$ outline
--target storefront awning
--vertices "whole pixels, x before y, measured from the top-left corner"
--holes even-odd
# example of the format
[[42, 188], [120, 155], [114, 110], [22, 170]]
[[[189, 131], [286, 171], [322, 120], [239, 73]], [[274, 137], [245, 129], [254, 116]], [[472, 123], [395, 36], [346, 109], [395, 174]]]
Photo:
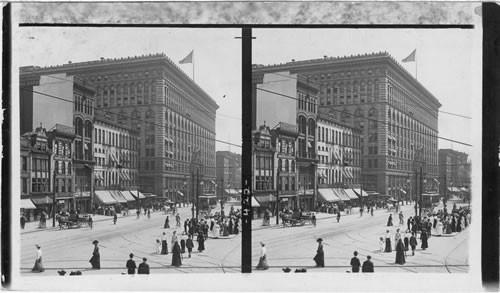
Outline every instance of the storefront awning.
[[119, 202], [112, 196], [112, 194], [107, 190], [98, 190], [94, 192], [96, 196], [99, 201], [104, 204], [115, 204]]
[[439, 196], [439, 194], [437, 193], [423, 193], [422, 196], [433, 197]]
[[150, 193], [144, 193], [144, 196], [147, 198], [157, 197], [157, 195]]
[[143, 193], [136, 191], [138, 190], [131, 190], [130, 193], [136, 198], [142, 199], [146, 198]]
[[355, 192], [351, 189], [344, 189], [344, 191], [348, 196], [351, 199], [358, 199], [358, 197]]
[[368, 193], [365, 191], [359, 188], [354, 188], [353, 190], [358, 196], [367, 197], [368, 197]]
[[20, 204], [20, 208], [23, 209], [36, 209], [36, 207], [30, 199], [21, 199]]
[[43, 205], [52, 204], [52, 202], [53, 202], [51, 198], [47, 196], [39, 198], [31, 198], [31, 201], [36, 205]]
[[276, 196], [273, 194], [268, 194], [266, 195], [262, 194], [258, 194], [260, 195], [255, 195], [254, 198], [255, 199], [261, 204], [263, 204], [271, 202], [275, 202], [276, 200]]
[[342, 188], [332, 188], [334, 192], [341, 200], [345, 201], [349, 201], [350, 199], [348, 195], [346, 194]]
[[226, 194], [231, 195], [237, 195], [241, 193], [236, 189], [228, 188], [230, 189], [225, 189]]
[[331, 188], [321, 188], [319, 189], [318, 190], [318, 195], [324, 200], [322, 201], [331, 202], [335, 202], [340, 201], [340, 198], [335, 194]]
[[369, 195], [367, 196], [380, 196], [381, 194], [375, 191], [367, 191], [365, 192]]
[[297, 194], [280, 194], [279, 196], [280, 200], [282, 198], [286, 198], [297, 197]]
[[254, 207], [260, 207], [260, 204], [259, 203], [253, 195], [251, 201], [251, 206]]
[[120, 203], [127, 203], [127, 199], [124, 197], [123, 196], [118, 190], [111, 190], [109, 191], [114, 198]]
[[136, 200], [129, 191], [124, 190], [126, 191], [119, 191], [123, 197], [128, 201], [126, 202], [134, 201]]

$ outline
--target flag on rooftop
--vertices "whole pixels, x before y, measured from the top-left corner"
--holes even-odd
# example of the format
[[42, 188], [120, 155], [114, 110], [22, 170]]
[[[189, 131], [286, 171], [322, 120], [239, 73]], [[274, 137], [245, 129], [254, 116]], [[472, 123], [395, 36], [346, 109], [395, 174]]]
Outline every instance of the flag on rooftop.
[[414, 62], [416, 58], [416, 49], [414, 49], [412, 53], [408, 56], [401, 61], [403, 62]]
[[193, 54], [194, 50], [192, 50], [185, 58], [178, 62], [181, 64], [192, 63], [193, 63]]

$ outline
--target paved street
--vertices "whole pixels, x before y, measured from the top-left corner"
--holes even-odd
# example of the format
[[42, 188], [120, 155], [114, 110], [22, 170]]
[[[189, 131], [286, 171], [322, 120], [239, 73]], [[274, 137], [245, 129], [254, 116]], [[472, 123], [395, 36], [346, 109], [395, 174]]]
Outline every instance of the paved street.
[[[316, 228], [309, 223], [303, 226], [282, 228], [275, 225], [275, 218], [271, 218], [272, 225], [268, 227], [261, 227], [262, 220], [253, 221], [252, 244], [252, 258], [254, 267], [258, 262], [260, 254], [260, 241], [264, 242], [267, 248], [268, 262], [270, 269], [266, 271], [252, 270], [257, 273], [281, 271], [285, 267], [290, 267], [293, 271], [297, 268], [307, 268], [308, 272], [321, 271], [343, 272], [350, 271], [350, 260], [355, 250], [359, 253], [358, 257], [361, 262], [365, 261], [367, 255], [371, 255], [376, 272], [397, 272], [464, 273], [468, 271], [468, 249], [469, 229], [457, 235], [449, 237], [430, 237], [429, 242], [429, 248], [424, 251], [420, 249], [420, 238], [415, 256], [407, 256], [405, 265], [395, 265], [394, 235], [398, 226], [397, 216], [393, 215], [395, 226], [388, 228], [386, 225], [389, 214], [385, 209], [374, 210], [374, 216], [365, 213], [361, 218], [358, 213], [342, 216], [339, 224], [337, 223], [335, 216], [321, 213], [317, 215], [318, 220]], [[324, 239], [325, 262], [326, 268], [315, 268], [313, 259], [318, 245], [316, 239], [320, 237]], [[384, 236], [387, 227], [391, 232], [393, 252], [389, 253], [379, 252], [378, 238]], [[405, 216], [405, 226], [400, 227], [402, 231], [406, 230], [406, 218], [415, 214], [412, 206], [408, 205], [401, 208]]]
[[[201, 253], [196, 252], [198, 242], [194, 241], [195, 247], [191, 260], [185, 252], [182, 266], [178, 268], [170, 266], [172, 257], [170, 240], [174, 229], [180, 237], [184, 227], [175, 229], [175, 216], [169, 215], [171, 229], [163, 229], [164, 222], [167, 215], [159, 211], [152, 213], [150, 220], [142, 213], [139, 219], [136, 219], [135, 210], [131, 210], [129, 217], [119, 217], [116, 225], [113, 224], [112, 217], [95, 216], [93, 229], [87, 228], [60, 230], [56, 227], [37, 231], [28, 231], [29, 226], [33, 227], [34, 223], [29, 223], [21, 235], [21, 273], [32, 276], [57, 275], [58, 270], [65, 269], [68, 273], [72, 270], [85, 270], [84, 275], [107, 274], [120, 274], [126, 272], [125, 265], [130, 252], [134, 253], [137, 265], [141, 262], [143, 257], [147, 257], [151, 270], [151, 274], [170, 273], [239, 273], [241, 269], [241, 234], [228, 239], [208, 239], [205, 243], [206, 250]], [[38, 274], [30, 273], [36, 254], [35, 244], [41, 244], [43, 253], [43, 263], [46, 269], [44, 273]], [[92, 241], [96, 239], [100, 241], [101, 270], [92, 270], [89, 262], [93, 249]], [[155, 242], [165, 230], [167, 232], [169, 255], [157, 255]], [[191, 215], [190, 207], [178, 208], [182, 222]], [[47, 226], [51, 225], [51, 221], [47, 221]]]

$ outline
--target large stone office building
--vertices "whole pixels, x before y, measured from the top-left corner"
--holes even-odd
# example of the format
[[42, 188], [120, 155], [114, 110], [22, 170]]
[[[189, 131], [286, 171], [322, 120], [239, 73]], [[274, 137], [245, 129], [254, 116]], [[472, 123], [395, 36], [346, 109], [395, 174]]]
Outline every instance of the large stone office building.
[[[138, 146], [139, 156], [138, 162], [139, 172], [137, 187], [142, 191], [148, 192], [173, 199], [195, 172], [199, 174], [200, 181], [205, 182], [204, 186], [209, 187], [216, 177], [215, 170], [215, 120], [218, 107], [214, 100], [190, 78], [171, 60], [163, 54], [111, 59], [102, 58], [99, 60], [74, 63], [70, 62], [64, 65], [40, 68], [36, 67], [25, 68], [23, 74], [32, 76], [44, 74], [48, 75], [65, 74], [69, 76], [76, 75], [95, 86], [95, 97], [92, 101], [94, 107], [104, 110], [110, 120], [136, 130], [139, 134]], [[87, 146], [86, 150], [93, 150], [92, 146]], [[191, 163], [193, 158], [196, 158], [196, 164]]]
[[[438, 128], [438, 111], [441, 105], [437, 99], [417, 80], [412, 76], [392, 57], [387, 52], [379, 53], [340, 57], [324, 57], [319, 59], [299, 61], [270, 65], [253, 65], [254, 79], [271, 72], [288, 72], [305, 76], [311, 83], [315, 83], [319, 88], [318, 97], [320, 106], [326, 107], [338, 112], [341, 120], [352, 124], [356, 128], [361, 129], [361, 151], [362, 183], [365, 189], [395, 196], [410, 182], [415, 185], [415, 170], [414, 157], [416, 149], [423, 149], [424, 175], [429, 183], [431, 178], [438, 178], [438, 146], [437, 142]], [[259, 121], [253, 121], [254, 125]]]

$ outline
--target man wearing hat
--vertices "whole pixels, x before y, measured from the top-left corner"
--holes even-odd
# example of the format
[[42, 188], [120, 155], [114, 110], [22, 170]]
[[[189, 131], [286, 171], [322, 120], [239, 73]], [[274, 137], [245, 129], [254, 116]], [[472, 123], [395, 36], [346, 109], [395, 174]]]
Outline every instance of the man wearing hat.
[[371, 257], [369, 254], [367, 257], [367, 260], [363, 262], [362, 271], [363, 272], [369, 273], [373, 273], [374, 271], [374, 266], [372, 260], [371, 262]]
[[316, 263], [316, 267], [324, 267], [324, 255], [323, 246], [322, 244], [323, 240], [322, 238], [318, 238], [317, 241], [319, 244], [317, 249], [317, 253], [314, 258], [314, 260]]
[[139, 263], [138, 272], [138, 274], [150, 274], [150, 270], [149, 265], [145, 262], [147, 262], [147, 257], [146, 259], [144, 256], [143, 261], [140, 265]]
[[92, 264], [92, 268], [95, 269], [100, 269], [100, 256], [98, 244], [99, 242], [96, 240], [95, 240], [91, 243], [94, 244], [94, 249], [92, 258], [88, 261]]
[[359, 270], [361, 265], [360, 261], [357, 257], [358, 253], [357, 251], [354, 251], [354, 257], [352, 258], [351, 259], [350, 263], [352, 267], [352, 272], [355, 273], [359, 273]]
[[136, 264], [134, 260], [133, 261], [134, 254], [132, 253], [129, 254], [130, 259], [127, 261], [126, 265], [128, 272], [128, 274], [135, 274]]

